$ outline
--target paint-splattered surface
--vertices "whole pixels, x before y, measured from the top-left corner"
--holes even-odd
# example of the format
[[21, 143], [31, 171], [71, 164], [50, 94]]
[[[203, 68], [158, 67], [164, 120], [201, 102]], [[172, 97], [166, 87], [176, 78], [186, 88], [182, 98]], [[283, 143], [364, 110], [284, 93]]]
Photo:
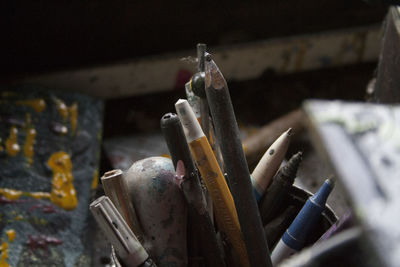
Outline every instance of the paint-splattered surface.
[[99, 100], [76, 94], [50, 91], [29, 86], [20, 88], [2, 89], [0, 95], [0, 172], [0, 241], [1, 248], [0, 267], [17, 266], [88, 266], [90, 262], [90, 247], [87, 241], [88, 217], [88, 206], [93, 177], [96, 177], [99, 157], [99, 146], [101, 138], [103, 103]]
[[358, 103], [338, 101], [311, 100], [304, 103], [304, 108], [310, 121], [310, 131], [314, 136], [313, 141], [317, 148], [334, 170], [346, 190], [360, 225], [367, 230], [364, 234], [372, 246], [370, 255], [363, 261], [368, 261], [371, 255], [377, 254], [382, 262], [370, 266], [398, 266], [400, 255], [398, 221], [400, 217], [399, 209], [400, 203], [399, 193], [400, 187], [400, 109], [398, 105], [383, 105], [368, 103]]

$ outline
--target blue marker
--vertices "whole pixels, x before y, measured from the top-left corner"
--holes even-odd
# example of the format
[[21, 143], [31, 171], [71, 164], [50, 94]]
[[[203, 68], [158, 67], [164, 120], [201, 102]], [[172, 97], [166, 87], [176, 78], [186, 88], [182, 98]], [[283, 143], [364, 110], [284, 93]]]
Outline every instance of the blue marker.
[[327, 199], [334, 186], [333, 178], [328, 178], [318, 191], [311, 197], [307, 201], [301, 210], [276, 246], [272, 253], [271, 257], [273, 265], [276, 265], [284, 259], [302, 249], [308, 235], [320, 218], [321, 213], [324, 211]]

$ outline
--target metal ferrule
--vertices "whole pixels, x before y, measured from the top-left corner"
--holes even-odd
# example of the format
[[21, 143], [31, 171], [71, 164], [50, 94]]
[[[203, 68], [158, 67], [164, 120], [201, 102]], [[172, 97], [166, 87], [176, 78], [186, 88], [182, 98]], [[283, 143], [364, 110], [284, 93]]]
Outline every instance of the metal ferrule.
[[149, 256], [116, 208], [109, 198], [105, 196], [102, 196], [90, 204], [90, 209], [95, 219], [108, 240], [109, 240], [115, 249], [117, 254], [125, 266], [134, 267], [141, 265]]

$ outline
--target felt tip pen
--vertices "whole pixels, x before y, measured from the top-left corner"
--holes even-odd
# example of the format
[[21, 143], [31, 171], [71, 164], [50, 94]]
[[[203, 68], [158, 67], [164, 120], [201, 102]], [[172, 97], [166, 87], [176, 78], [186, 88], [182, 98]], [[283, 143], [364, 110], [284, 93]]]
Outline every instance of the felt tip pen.
[[209, 143], [196, 117], [187, 100], [180, 99], [176, 102], [175, 107], [182, 124], [187, 142], [201, 175], [212, 198], [216, 215], [220, 230], [227, 235], [239, 257], [242, 266], [250, 266], [246, 248], [242, 236], [239, 222], [234, 202], [224, 177]]
[[252, 182], [257, 202], [260, 200], [271, 182], [275, 174], [278, 170], [283, 160], [288, 149], [292, 133], [292, 129], [290, 128], [282, 134], [267, 150], [259, 162], [256, 166], [252, 173]]
[[303, 207], [290, 226], [286, 231], [272, 253], [271, 257], [273, 265], [275, 266], [284, 259], [302, 249], [308, 235], [320, 218], [322, 212], [324, 211], [327, 199], [329, 195], [334, 187], [334, 181], [332, 177], [325, 181], [318, 191], [318, 192], [309, 198]]

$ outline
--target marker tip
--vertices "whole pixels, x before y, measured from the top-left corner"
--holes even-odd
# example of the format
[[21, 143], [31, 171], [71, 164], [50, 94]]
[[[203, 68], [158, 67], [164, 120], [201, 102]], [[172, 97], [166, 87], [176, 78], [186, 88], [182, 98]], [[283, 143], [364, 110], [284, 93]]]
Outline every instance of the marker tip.
[[332, 174], [326, 181], [332, 188], [335, 186], [335, 178]]

